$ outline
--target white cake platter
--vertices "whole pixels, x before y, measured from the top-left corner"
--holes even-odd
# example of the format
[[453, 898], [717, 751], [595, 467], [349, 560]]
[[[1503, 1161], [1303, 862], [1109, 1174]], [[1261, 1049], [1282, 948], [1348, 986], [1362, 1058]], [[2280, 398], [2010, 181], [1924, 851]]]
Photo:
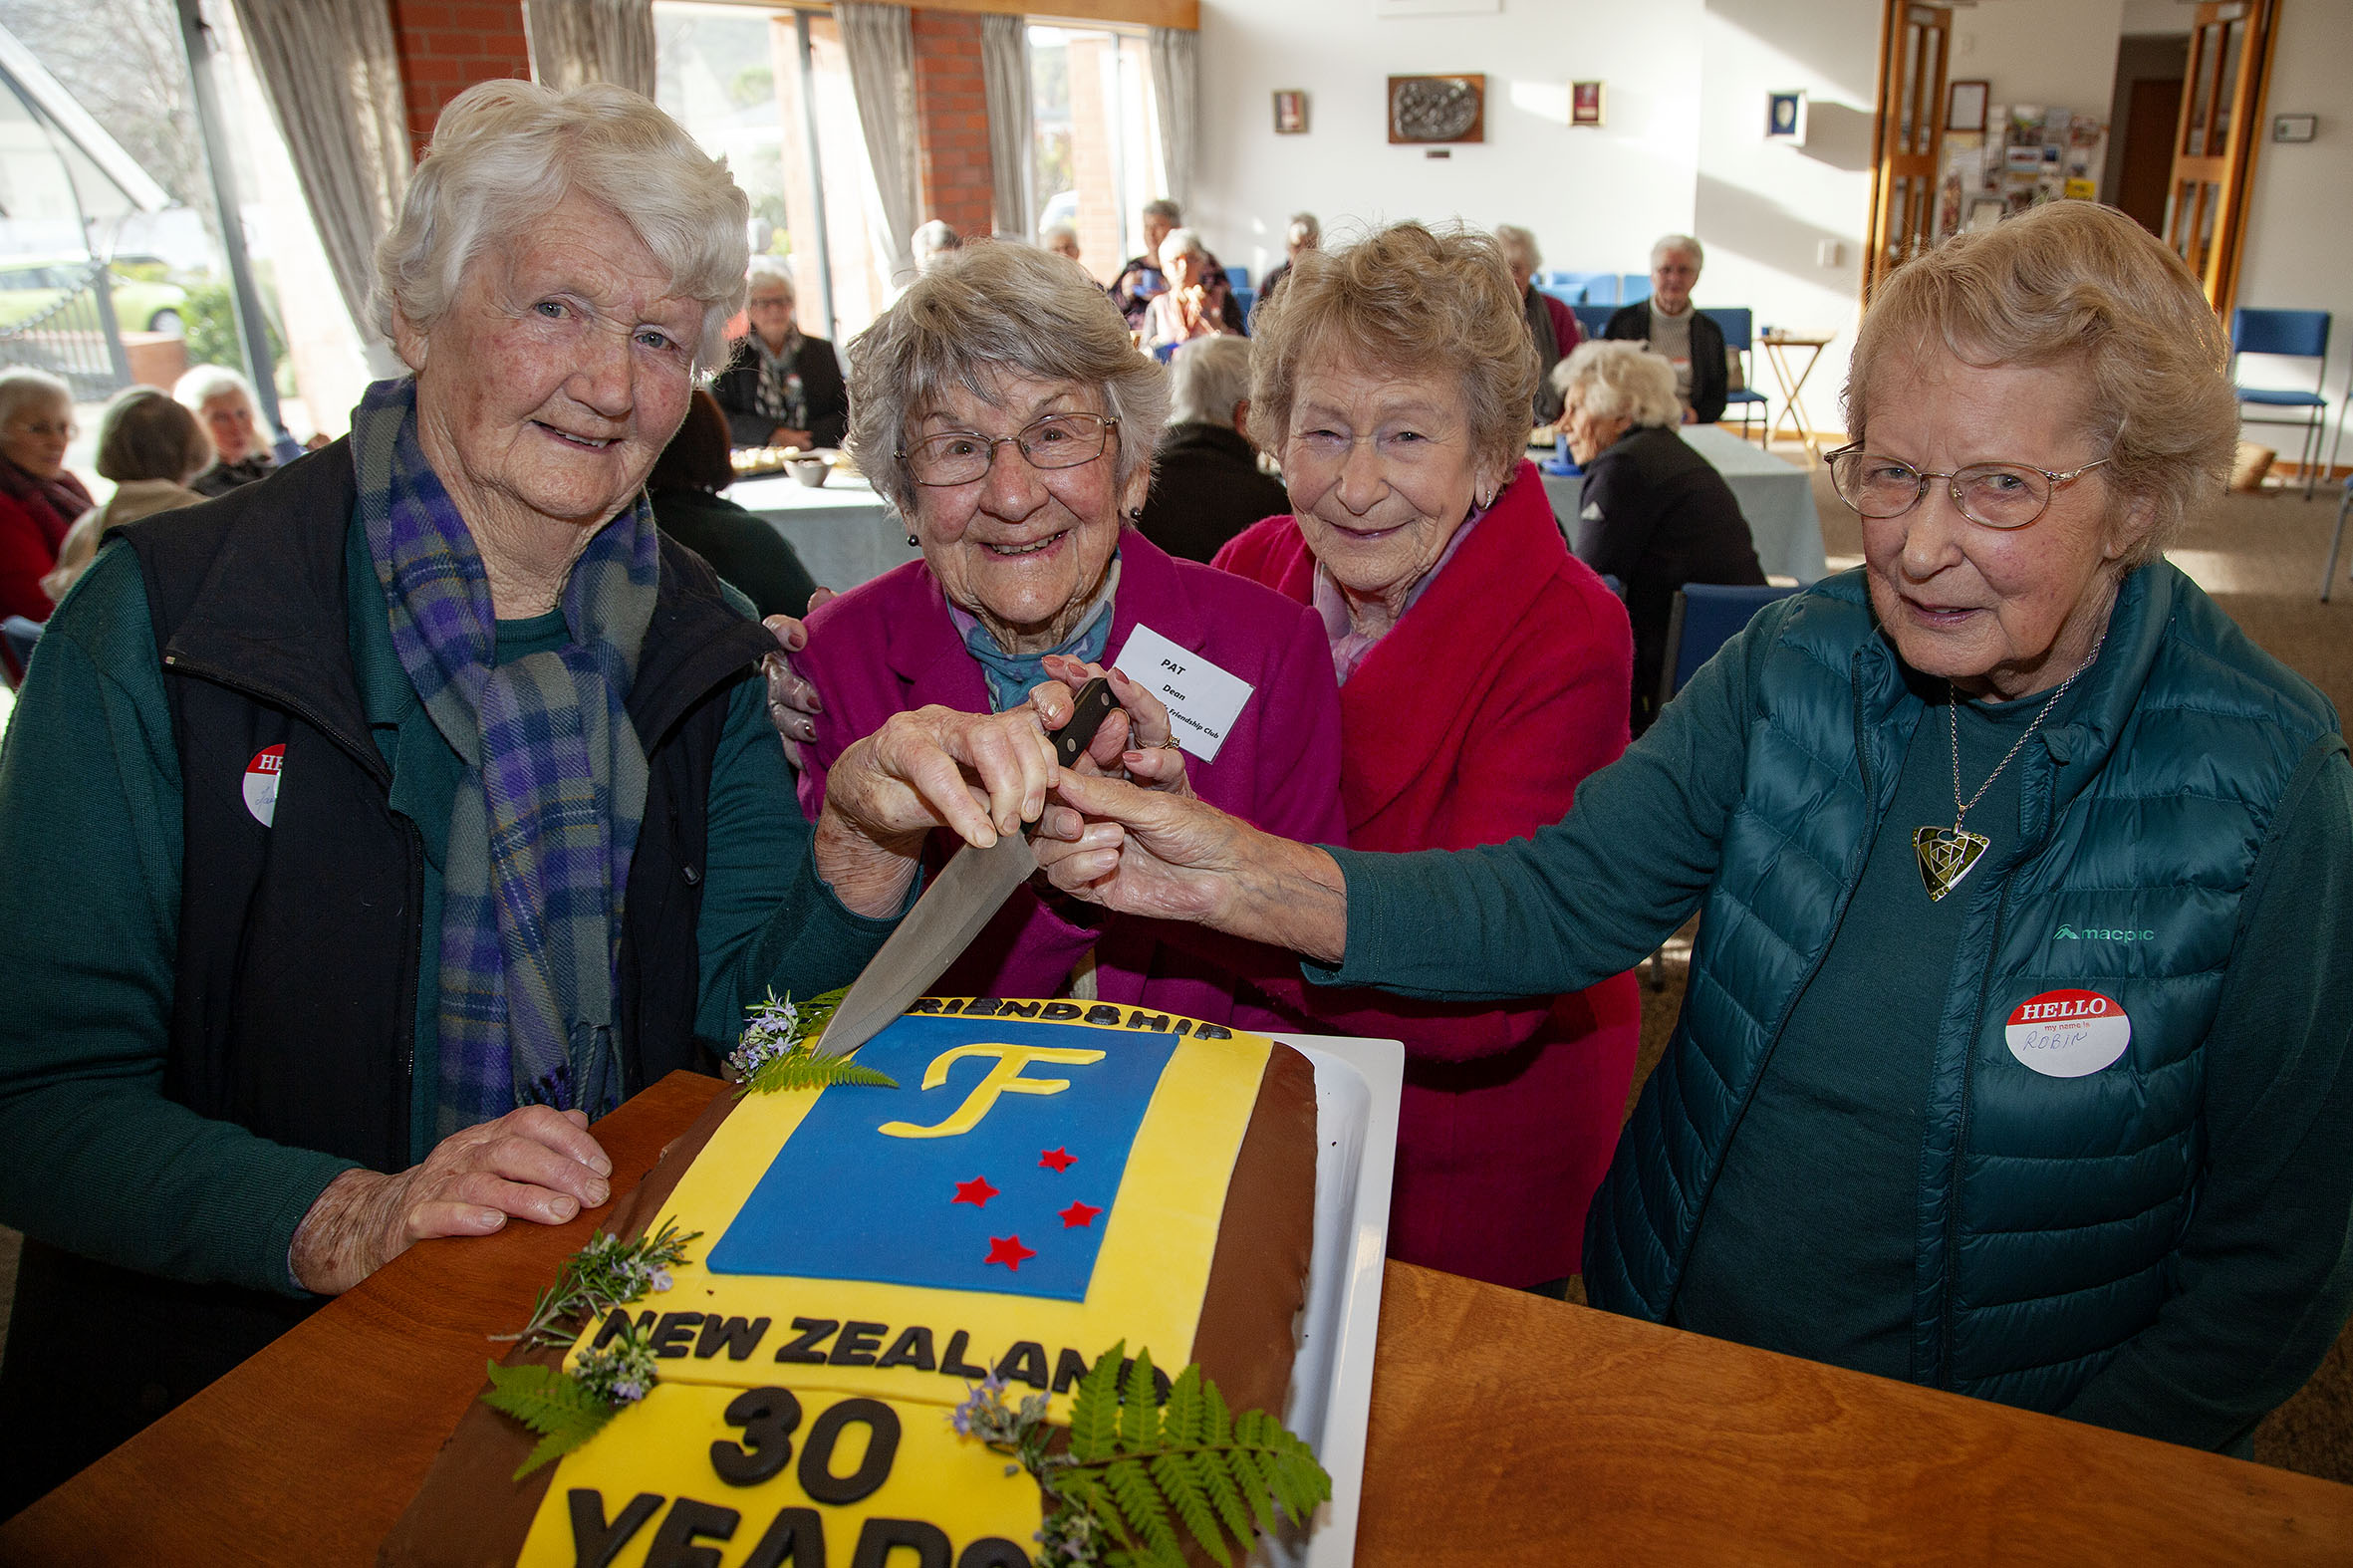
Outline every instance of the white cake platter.
[[1282, 1033], [1271, 1036], [1301, 1051], [1315, 1070], [1318, 1119], [1317, 1181], [1308, 1296], [1300, 1318], [1298, 1350], [1284, 1416], [1287, 1428], [1313, 1447], [1332, 1480], [1333, 1496], [1318, 1511], [1306, 1540], [1263, 1540], [1248, 1561], [1263, 1568], [1346, 1568], [1354, 1559], [1405, 1056], [1399, 1041]]

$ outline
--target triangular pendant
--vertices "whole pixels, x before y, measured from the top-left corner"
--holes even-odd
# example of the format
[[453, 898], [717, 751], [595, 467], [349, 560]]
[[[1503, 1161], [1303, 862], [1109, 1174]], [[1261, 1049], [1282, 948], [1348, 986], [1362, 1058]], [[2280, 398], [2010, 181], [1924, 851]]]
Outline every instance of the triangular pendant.
[[1925, 887], [1931, 902], [1939, 902], [1956, 888], [1967, 875], [1989, 844], [1988, 837], [1954, 828], [1931, 826], [1916, 829], [1913, 841]]

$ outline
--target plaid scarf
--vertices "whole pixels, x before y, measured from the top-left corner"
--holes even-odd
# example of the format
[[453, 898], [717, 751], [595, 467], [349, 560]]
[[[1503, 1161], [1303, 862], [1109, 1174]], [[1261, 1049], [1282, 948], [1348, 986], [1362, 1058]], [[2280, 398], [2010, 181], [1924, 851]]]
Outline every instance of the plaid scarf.
[[749, 339], [760, 368], [755, 397], [758, 413], [775, 424], [794, 429], [808, 429], [807, 401], [804, 383], [796, 367], [805, 340], [798, 329], [789, 334], [781, 351], [772, 353], [756, 332]]
[[398, 658], [436, 728], [466, 765], [449, 818], [439, 958], [437, 1139], [529, 1103], [600, 1114], [618, 1104], [622, 1079], [613, 1027], [614, 974], [626, 882], [647, 793], [647, 762], [624, 703], [655, 602], [658, 535], [644, 494], [593, 537], [571, 571], [560, 600], [571, 643], [494, 668], [496, 623], [485, 568], [464, 521], [423, 455], [411, 379], [374, 384], [355, 410], [352, 430], [361, 508]]

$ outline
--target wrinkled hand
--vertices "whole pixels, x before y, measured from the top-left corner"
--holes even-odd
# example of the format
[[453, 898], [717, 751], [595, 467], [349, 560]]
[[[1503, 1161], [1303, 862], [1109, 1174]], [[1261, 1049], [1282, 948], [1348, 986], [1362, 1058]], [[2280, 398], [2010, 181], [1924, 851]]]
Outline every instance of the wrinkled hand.
[[1238, 820], [1195, 798], [1064, 769], [1054, 804], [1047, 809], [1034, 842], [1038, 861], [1053, 886], [1073, 896], [1122, 913], [1214, 923], [1245, 861], [1247, 840], [1267, 838]]
[[[1174, 745], [1174, 723], [1166, 707], [1154, 693], [1116, 669], [1058, 654], [1046, 655], [1044, 669], [1073, 695], [1092, 678], [1105, 677], [1120, 707], [1105, 718], [1089, 748], [1075, 764], [1078, 771], [1100, 775], [1123, 771], [1131, 781], [1189, 797], [1193, 794], [1182, 752]], [[1045, 715], [1049, 730], [1067, 721], [1067, 709]]]
[[344, 1172], [328, 1185], [297, 1228], [290, 1253], [296, 1281], [315, 1293], [337, 1294], [352, 1288], [416, 1241], [433, 1237], [486, 1235], [501, 1230], [510, 1216], [555, 1226], [608, 1201], [612, 1163], [589, 1132], [586, 1114], [534, 1105], [445, 1138], [420, 1164], [394, 1175], [358, 1170]]
[[[815, 739], [814, 717], [824, 709], [815, 686], [798, 672], [790, 656], [806, 648], [809, 633], [805, 621], [781, 614], [767, 617], [762, 623], [779, 645], [779, 651], [763, 656], [762, 663], [770, 721], [778, 733], [789, 763], [799, 772], [803, 766], [801, 744]], [[813, 592], [807, 608], [812, 612], [835, 596], [832, 589], [819, 587]]]

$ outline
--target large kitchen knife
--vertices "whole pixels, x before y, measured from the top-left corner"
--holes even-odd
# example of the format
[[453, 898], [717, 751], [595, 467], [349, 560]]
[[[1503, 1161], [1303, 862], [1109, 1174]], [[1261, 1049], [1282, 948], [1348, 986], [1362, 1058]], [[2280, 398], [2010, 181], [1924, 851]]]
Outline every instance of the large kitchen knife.
[[[819, 1057], [841, 1057], [886, 1027], [960, 955], [1012, 893], [1038, 868], [1026, 829], [1000, 836], [992, 848], [961, 846], [846, 993], [812, 1050]], [[1073, 719], [1051, 737], [1061, 766], [1071, 766], [1086, 749], [1117, 702], [1105, 680], [1098, 676], [1077, 692]]]

